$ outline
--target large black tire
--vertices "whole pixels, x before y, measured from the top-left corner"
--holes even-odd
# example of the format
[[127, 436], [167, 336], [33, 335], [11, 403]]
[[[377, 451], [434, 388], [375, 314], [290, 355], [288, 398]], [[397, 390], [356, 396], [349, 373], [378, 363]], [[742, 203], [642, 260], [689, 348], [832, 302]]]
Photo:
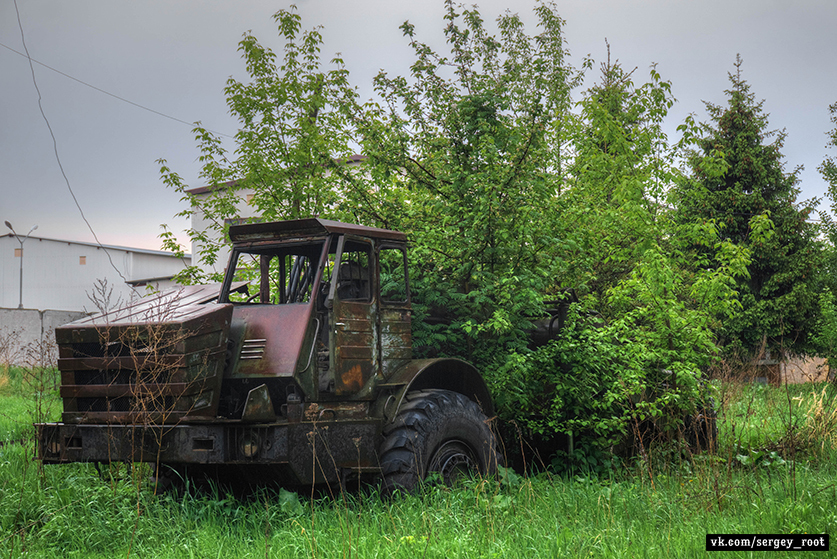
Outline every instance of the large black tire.
[[379, 454], [382, 473], [383, 492], [388, 495], [398, 491], [410, 492], [431, 472], [438, 472], [446, 485], [453, 485], [464, 473], [475, 472], [486, 476], [495, 474], [500, 459], [494, 435], [488, 424], [488, 420], [476, 403], [461, 394], [446, 390], [433, 389], [408, 392], [396, 417], [383, 431], [384, 438]]

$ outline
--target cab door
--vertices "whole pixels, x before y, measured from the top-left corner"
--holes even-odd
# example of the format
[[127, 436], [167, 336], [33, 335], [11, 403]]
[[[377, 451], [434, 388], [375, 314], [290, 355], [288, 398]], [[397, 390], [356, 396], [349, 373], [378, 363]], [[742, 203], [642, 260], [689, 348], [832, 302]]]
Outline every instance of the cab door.
[[331, 302], [329, 344], [331, 349], [330, 376], [333, 383], [332, 392], [338, 396], [364, 396], [363, 388], [369, 386], [372, 379], [381, 373], [376, 301], [373, 295], [376, 283], [372, 281], [375, 268], [372, 242], [366, 239], [344, 236], [339, 239], [331, 281], [329, 298]]

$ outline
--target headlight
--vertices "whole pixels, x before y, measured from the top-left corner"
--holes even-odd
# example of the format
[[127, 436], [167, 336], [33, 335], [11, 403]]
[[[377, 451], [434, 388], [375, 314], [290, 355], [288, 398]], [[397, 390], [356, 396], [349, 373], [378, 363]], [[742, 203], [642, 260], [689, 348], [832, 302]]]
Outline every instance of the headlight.
[[47, 444], [47, 452], [52, 455], [56, 455], [60, 454], [61, 448], [59, 441], [52, 437]]
[[244, 434], [239, 444], [240, 450], [242, 455], [247, 458], [254, 458], [258, 453], [260, 449], [260, 440], [257, 434], [252, 432]]

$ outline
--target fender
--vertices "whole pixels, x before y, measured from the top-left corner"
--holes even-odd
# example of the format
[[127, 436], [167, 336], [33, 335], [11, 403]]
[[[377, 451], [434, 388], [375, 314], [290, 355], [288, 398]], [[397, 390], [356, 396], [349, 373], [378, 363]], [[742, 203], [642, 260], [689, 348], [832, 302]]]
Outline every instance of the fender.
[[413, 360], [395, 371], [385, 385], [377, 385], [381, 388], [391, 387], [394, 391], [387, 391], [378, 398], [373, 407], [375, 416], [383, 417], [387, 423], [394, 418], [406, 394], [411, 390], [432, 389], [444, 389], [463, 394], [478, 404], [489, 419], [495, 416], [495, 411], [489, 389], [483, 378], [474, 366], [462, 360], [451, 358], [434, 358], [428, 359]]

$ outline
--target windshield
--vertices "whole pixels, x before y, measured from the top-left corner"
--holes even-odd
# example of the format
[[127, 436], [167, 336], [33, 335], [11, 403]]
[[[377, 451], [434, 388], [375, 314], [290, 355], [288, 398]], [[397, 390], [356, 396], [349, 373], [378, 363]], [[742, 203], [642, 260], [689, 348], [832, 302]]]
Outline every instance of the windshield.
[[[322, 242], [308, 243], [304, 244], [242, 250], [235, 250], [231, 260], [232, 277], [226, 283], [230, 292], [222, 293], [221, 302], [248, 304], [284, 304], [307, 303], [311, 300], [319, 260], [322, 250]], [[242, 286], [236, 286], [237, 282], [247, 282]]]

